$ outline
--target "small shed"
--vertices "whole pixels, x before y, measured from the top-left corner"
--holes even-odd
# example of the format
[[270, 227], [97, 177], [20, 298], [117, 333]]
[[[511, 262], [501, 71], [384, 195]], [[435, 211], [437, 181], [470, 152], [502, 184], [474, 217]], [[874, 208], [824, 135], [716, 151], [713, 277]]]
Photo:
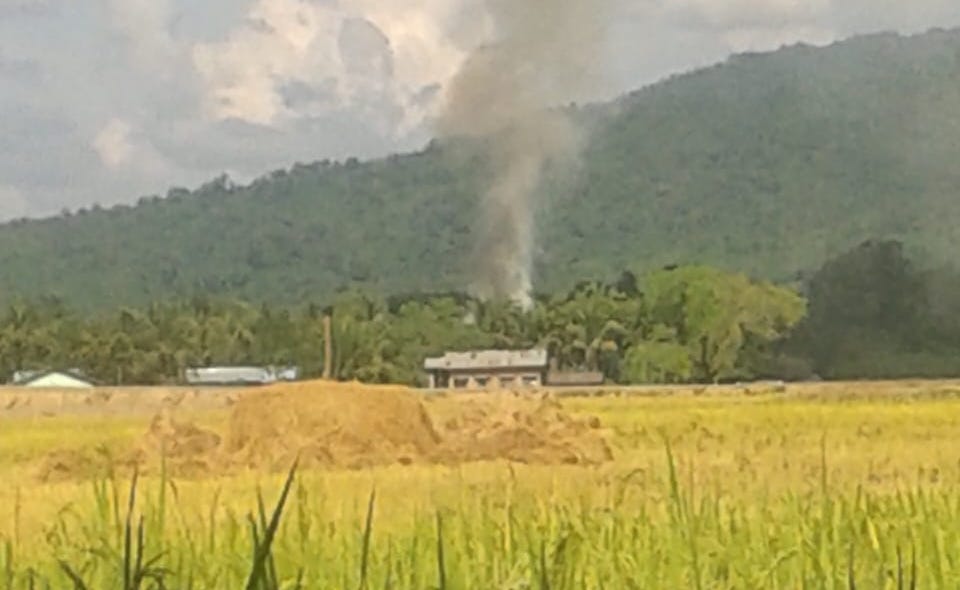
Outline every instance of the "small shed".
[[59, 389], [63, 388], [76, 389], [87, 389], [95, 387], [94, 383], [87, 378], [79, 370], [71, 370], [67, 371], [21, 371], [14, 374], [13, 385], [32, 388], [44, 388]]
[[434, 389], [480, 389], [490, 387], [539, 387], [544, 383], [548, 366], [548, 353], [544, 350], [534, 349], [521, 351], [495, 350], [464, 352], [449, 352], [442, 357], [425, 359], [424, 368], [429, 377], [429, 388]]
[[189, 385], [213, 387], [218, 386], [252, 386], [272, 384], [281, 381], [296, 381], [299, 376], [299, 369], [294, 367], [278, 369], [270, 367], [206, 367], [202, 368], [193, 368], [185, 370], [185, 380]]

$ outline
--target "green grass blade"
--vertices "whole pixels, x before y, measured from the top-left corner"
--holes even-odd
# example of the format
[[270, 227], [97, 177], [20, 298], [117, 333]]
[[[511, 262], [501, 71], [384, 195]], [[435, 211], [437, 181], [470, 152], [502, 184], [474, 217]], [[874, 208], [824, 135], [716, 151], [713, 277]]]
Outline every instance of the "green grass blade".
[[123, 590], [133, 590], [132, 582], [133, 578], [132, 561], [134, 557], [132, 554], [133, 549], [132, 544], [132, 516], [135, 508], [136, 498], [136, 493], [138, 482], [139, 470], [135, 467], [128, 498], [127, 512], [124, 529], [123, 564]]
[[58, 563], [61, 569], [67, 576], [74, 585], [74, 590], [89, 590], [87, 585], [79, 575], [65, 561], [59, 560]]
[[912, 549], [911, 579], [910, 584], [910, 590], [916, 590], [918, 581], [918, 576], [916, 554], [916, 549], [915, 545]]
[[905, 583], [903, 566], [902, 549], [898, 544], [897, 549], [897, 590], [905, 590]]
[[542, 539], [540, 545], [539, 561], [540, 577], [540, 590], [550, 590], [550, 581], [548, 571], [546, 556], [546, 541]]
[[360, 581], [359, 588], [363, 590], [367, 587], [369, 560], [370, 547], [375, 506], [376, 492], [374, 488], [370, 495], [368, 505], [362, 542]]
[[437, 557], [438, 577], [438, 590], [447, 590], [447, 574], [446, 570], [444, 549], [443, 526], [442, 517], [439, 511], [436, 515], [437, 539], [437, 549], [436, 553]]
[[219, 507], [221, 487], [216, 488], [208, 516], [209, 536], [209, 550], [212, 552], [216, 550], [216, 517]]
[[144, 520], [142, 515], [138, 521], [137, 534], [137, 539], [134, 568], [133, 572], [132, 587], [133, 590], [139, 590], [144, 576], [144, 563], [145, 539]]
[[272, 545], [281, 520], [283, 511], [298, 468], [299, 458], [293, 465], [288, 475], [280, 496], [269, 523], [263, 533], [263, 538], [256, 548], [254, 560], [246, 586], [246, 590], [255, 590], [260, 582], [266, 575], [266, 565], [271, 553]]
[[849, 554], [848, 565], [848, 574], [847, 578], [849, 590], [856, 590], [857, 586], [856, 586], [854, 566], [854, 547], [851, 543]]

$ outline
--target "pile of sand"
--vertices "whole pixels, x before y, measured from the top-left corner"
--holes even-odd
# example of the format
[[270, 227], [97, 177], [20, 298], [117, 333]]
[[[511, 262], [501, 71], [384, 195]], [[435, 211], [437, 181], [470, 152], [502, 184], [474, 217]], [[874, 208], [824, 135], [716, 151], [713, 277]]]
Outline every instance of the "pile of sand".
[[[156, 416], [138, 448], [130, 450], [119, 463], [128, 466], [135, 463], [144, 471], [154, 471], [163, 456], [168, 473], [184, 477], [241, 470], [280, 471], [288, 469], [298, 456], [303, 466], [353, 469], [398, 464], [448, 464], [500, 460], [531, 464], [599, 464], [613, 458], [597, 418], [577, 419], [567, 413], [559, 402], [549, 396], [505, 393], [427, 400], [421, 395], [404, 387], [384, 387], [324, 382], [307, 382], [254, 389], [235, 403], [224, 436], [188, 423], [177, 422], [168, 411]], [[84, 457], [52, 456], [42, 472], [65, 478], [71, 464], [91, 470]]]

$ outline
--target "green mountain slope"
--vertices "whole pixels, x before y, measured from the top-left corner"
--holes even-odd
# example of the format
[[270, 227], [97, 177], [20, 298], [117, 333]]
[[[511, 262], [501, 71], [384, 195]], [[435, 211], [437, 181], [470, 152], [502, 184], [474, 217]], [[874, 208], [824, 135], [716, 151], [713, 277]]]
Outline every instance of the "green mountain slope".
[[[584, 278], [611, 277], [626, 267], [641, 270], [670, 263], [706, 263], [784, 281], [819, 266], [824, 260], [870, 237], [898, 238], [930, 262], [949, 262], [960, 228], [960, 31], [939, 31], [908, 38], [891, 35], [866, 36], [821, 49], [799, 46], [769, 54], [739, 56], [715, 67], [667, 80], [609, 104], [580, 108], [576, 115], [594, 130], [579, 173], [556, 175], [544, 195], [539, 229], [538, 287], [560, 289]], [[173, 190], [164, 198], [142, 200], [137, 206], [82, 212], [54, 219], [20, 222], [0, 227], [0, 300], [55, 294], [76, 305], [100, 307], [203, 292], [278, 302], [323, 299], [342, 285], [359, 285], [385, 292], [460, 289], [469, 283], [469, 256], [481, 180], [490, 173], [468, 144], [434, 145], [420, 153], [364, 163], [298, 165], [239, 188], [220, 180], [194, 191]]]

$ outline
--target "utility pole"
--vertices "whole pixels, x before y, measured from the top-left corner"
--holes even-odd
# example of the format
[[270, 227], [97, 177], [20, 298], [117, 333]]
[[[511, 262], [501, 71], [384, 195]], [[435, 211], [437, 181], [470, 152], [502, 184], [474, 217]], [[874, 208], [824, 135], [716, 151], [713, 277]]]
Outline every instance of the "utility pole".
[[329, 307], [324, 310], [323, 315], [324, 362], [323, 377], [324, 380], [330, 380], [332, 377], [332, 331], [331, 327], [332, 319], [332, 308]]

